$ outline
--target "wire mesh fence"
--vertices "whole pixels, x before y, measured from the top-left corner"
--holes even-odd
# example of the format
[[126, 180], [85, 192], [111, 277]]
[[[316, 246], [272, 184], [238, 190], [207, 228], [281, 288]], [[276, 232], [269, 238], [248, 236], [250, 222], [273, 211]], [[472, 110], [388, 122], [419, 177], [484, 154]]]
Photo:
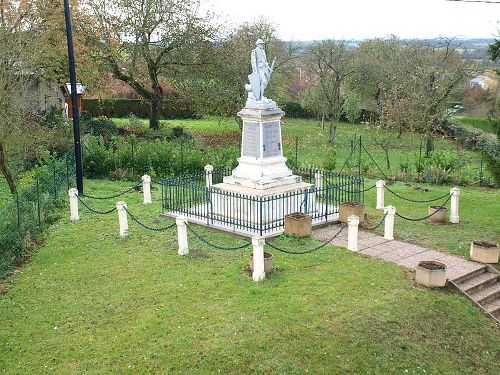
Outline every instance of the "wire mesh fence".
[[74, 152], [70, 151], [60, 159], [54, 160], [44, 167], [32, 183], [17, 193], [15, 197], [0, 209], [0, 278], [26, 254], [29, 247], [36, 242], [45, 228], [59, 219], [60, 215], [57, 209], [65, 204], [65, 196], [74, 179]]

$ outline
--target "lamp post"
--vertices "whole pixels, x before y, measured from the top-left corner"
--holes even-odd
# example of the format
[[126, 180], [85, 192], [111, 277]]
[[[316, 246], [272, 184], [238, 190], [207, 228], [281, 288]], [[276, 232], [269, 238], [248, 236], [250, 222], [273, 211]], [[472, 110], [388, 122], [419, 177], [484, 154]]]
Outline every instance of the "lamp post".
[[71, 20], [69, 0], [64, 0], [64, 9], [68, 52], [69, 64], [70, 80], [72, 107], [73, 123], [74, 146], [75, 156], [76, 178], [77, 189], [79, 194], [83, 195], [83, 173], [81, 155], [81, 145], [79, 121], [79, 115], [78, 98], [76, 81], [75, 64], [73, 42]]

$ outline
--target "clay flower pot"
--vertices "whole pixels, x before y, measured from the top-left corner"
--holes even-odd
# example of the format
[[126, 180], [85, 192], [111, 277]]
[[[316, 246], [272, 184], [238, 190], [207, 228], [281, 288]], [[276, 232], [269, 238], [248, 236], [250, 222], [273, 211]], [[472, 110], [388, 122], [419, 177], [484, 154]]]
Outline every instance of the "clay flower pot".
[[444, 287], [446, 283], [446, 265], [442, 263], [435, 261], [423, 261], [418, 264], [416, 269], [416, 273], [415, 278], [416, 282], [427, 287]]
[[346, 223], [349, 216], [354, 215], [359, 218], [360, 223], [364, 221], [365, 217], [364, 213], [365, 207], [362, 203], [355, 201], [350, 201], [346, 202], [341, 202], [339, 209], [339, 222]]
[[[272, 272], [272, 263], [273, 257], [271, 253], [265, 252], [264, 253], [264, 271], [267, 275], [268, 274]], [[250, 254], [249, 265], [250, 265], [250, 269], [253, 273], [254, 268], [253, 261], [253, 254]]]
[[442, 206], [429, 206], [428, 213], [429, 215], [433, 215], [429, 217], [429, 221], [432, 223], [442, 223], [446, 222], [446, 218], [447, 208]]
[[499, 262], [500, 249], [497, 244], [492, 243], [487, 241], [471, 241], [470, 256], [472, 260], [482, 263], [490, 263], [494, 264]]
[[312, 227], [312, 216], [299, 212], [298, 212], [285, 215], [284, 224], [284, 233], [292, 235], [299, 237], [306, 237], [311, 235]]

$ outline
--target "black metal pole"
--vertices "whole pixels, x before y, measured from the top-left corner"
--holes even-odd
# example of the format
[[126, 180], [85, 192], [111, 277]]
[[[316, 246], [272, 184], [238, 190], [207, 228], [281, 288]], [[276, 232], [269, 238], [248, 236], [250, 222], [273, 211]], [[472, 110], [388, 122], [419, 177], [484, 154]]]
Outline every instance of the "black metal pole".
[[77, 189], [79, 194], [83, 194], [83, 173], [81, 155], [81, 142], [80, 138], [79, 115], [78, 98], [76, 82], [75, 64], [73, 42], [71, 21], [69, 0], [64, 0], [64, 8], [66, 27], [67, 42], [69, 63], [71, 94], [72, 104], [73, 128], [75, 155], [76, 179]]

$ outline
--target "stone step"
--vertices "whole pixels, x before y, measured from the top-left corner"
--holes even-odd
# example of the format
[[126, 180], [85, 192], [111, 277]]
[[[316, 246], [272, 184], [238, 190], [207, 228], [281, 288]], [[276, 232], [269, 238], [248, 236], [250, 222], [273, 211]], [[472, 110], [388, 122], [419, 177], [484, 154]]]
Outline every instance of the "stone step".
[[462, 276], [455, 279], [453, 279], [454, 283], [456, 284], [464, 282], [477, 276], [488, 271], [487, 268], [487, 266], [485, 266], [481, 268]]
[[475, 292], [468, 294], [472, 299], [481, 305], [484, 305], [489, 302], [492, 301], [498, 297], [500, 297], [500, 281], [496, 280], [498, 281], [494, 283]]
[[494, 316], [498, 319], [500, 315], [500, 298], [497, 297], [497, 298], [492, 301], [489, 302], [484, 305], [484, 309], [489, 313]]
[[476, 292], [493, 284], [497, 282], [500, 275], [486, 271], [475, 276], [471, 278], [466, 279], [463, 281], [455, 283], [459, 289], [468, 294]]

